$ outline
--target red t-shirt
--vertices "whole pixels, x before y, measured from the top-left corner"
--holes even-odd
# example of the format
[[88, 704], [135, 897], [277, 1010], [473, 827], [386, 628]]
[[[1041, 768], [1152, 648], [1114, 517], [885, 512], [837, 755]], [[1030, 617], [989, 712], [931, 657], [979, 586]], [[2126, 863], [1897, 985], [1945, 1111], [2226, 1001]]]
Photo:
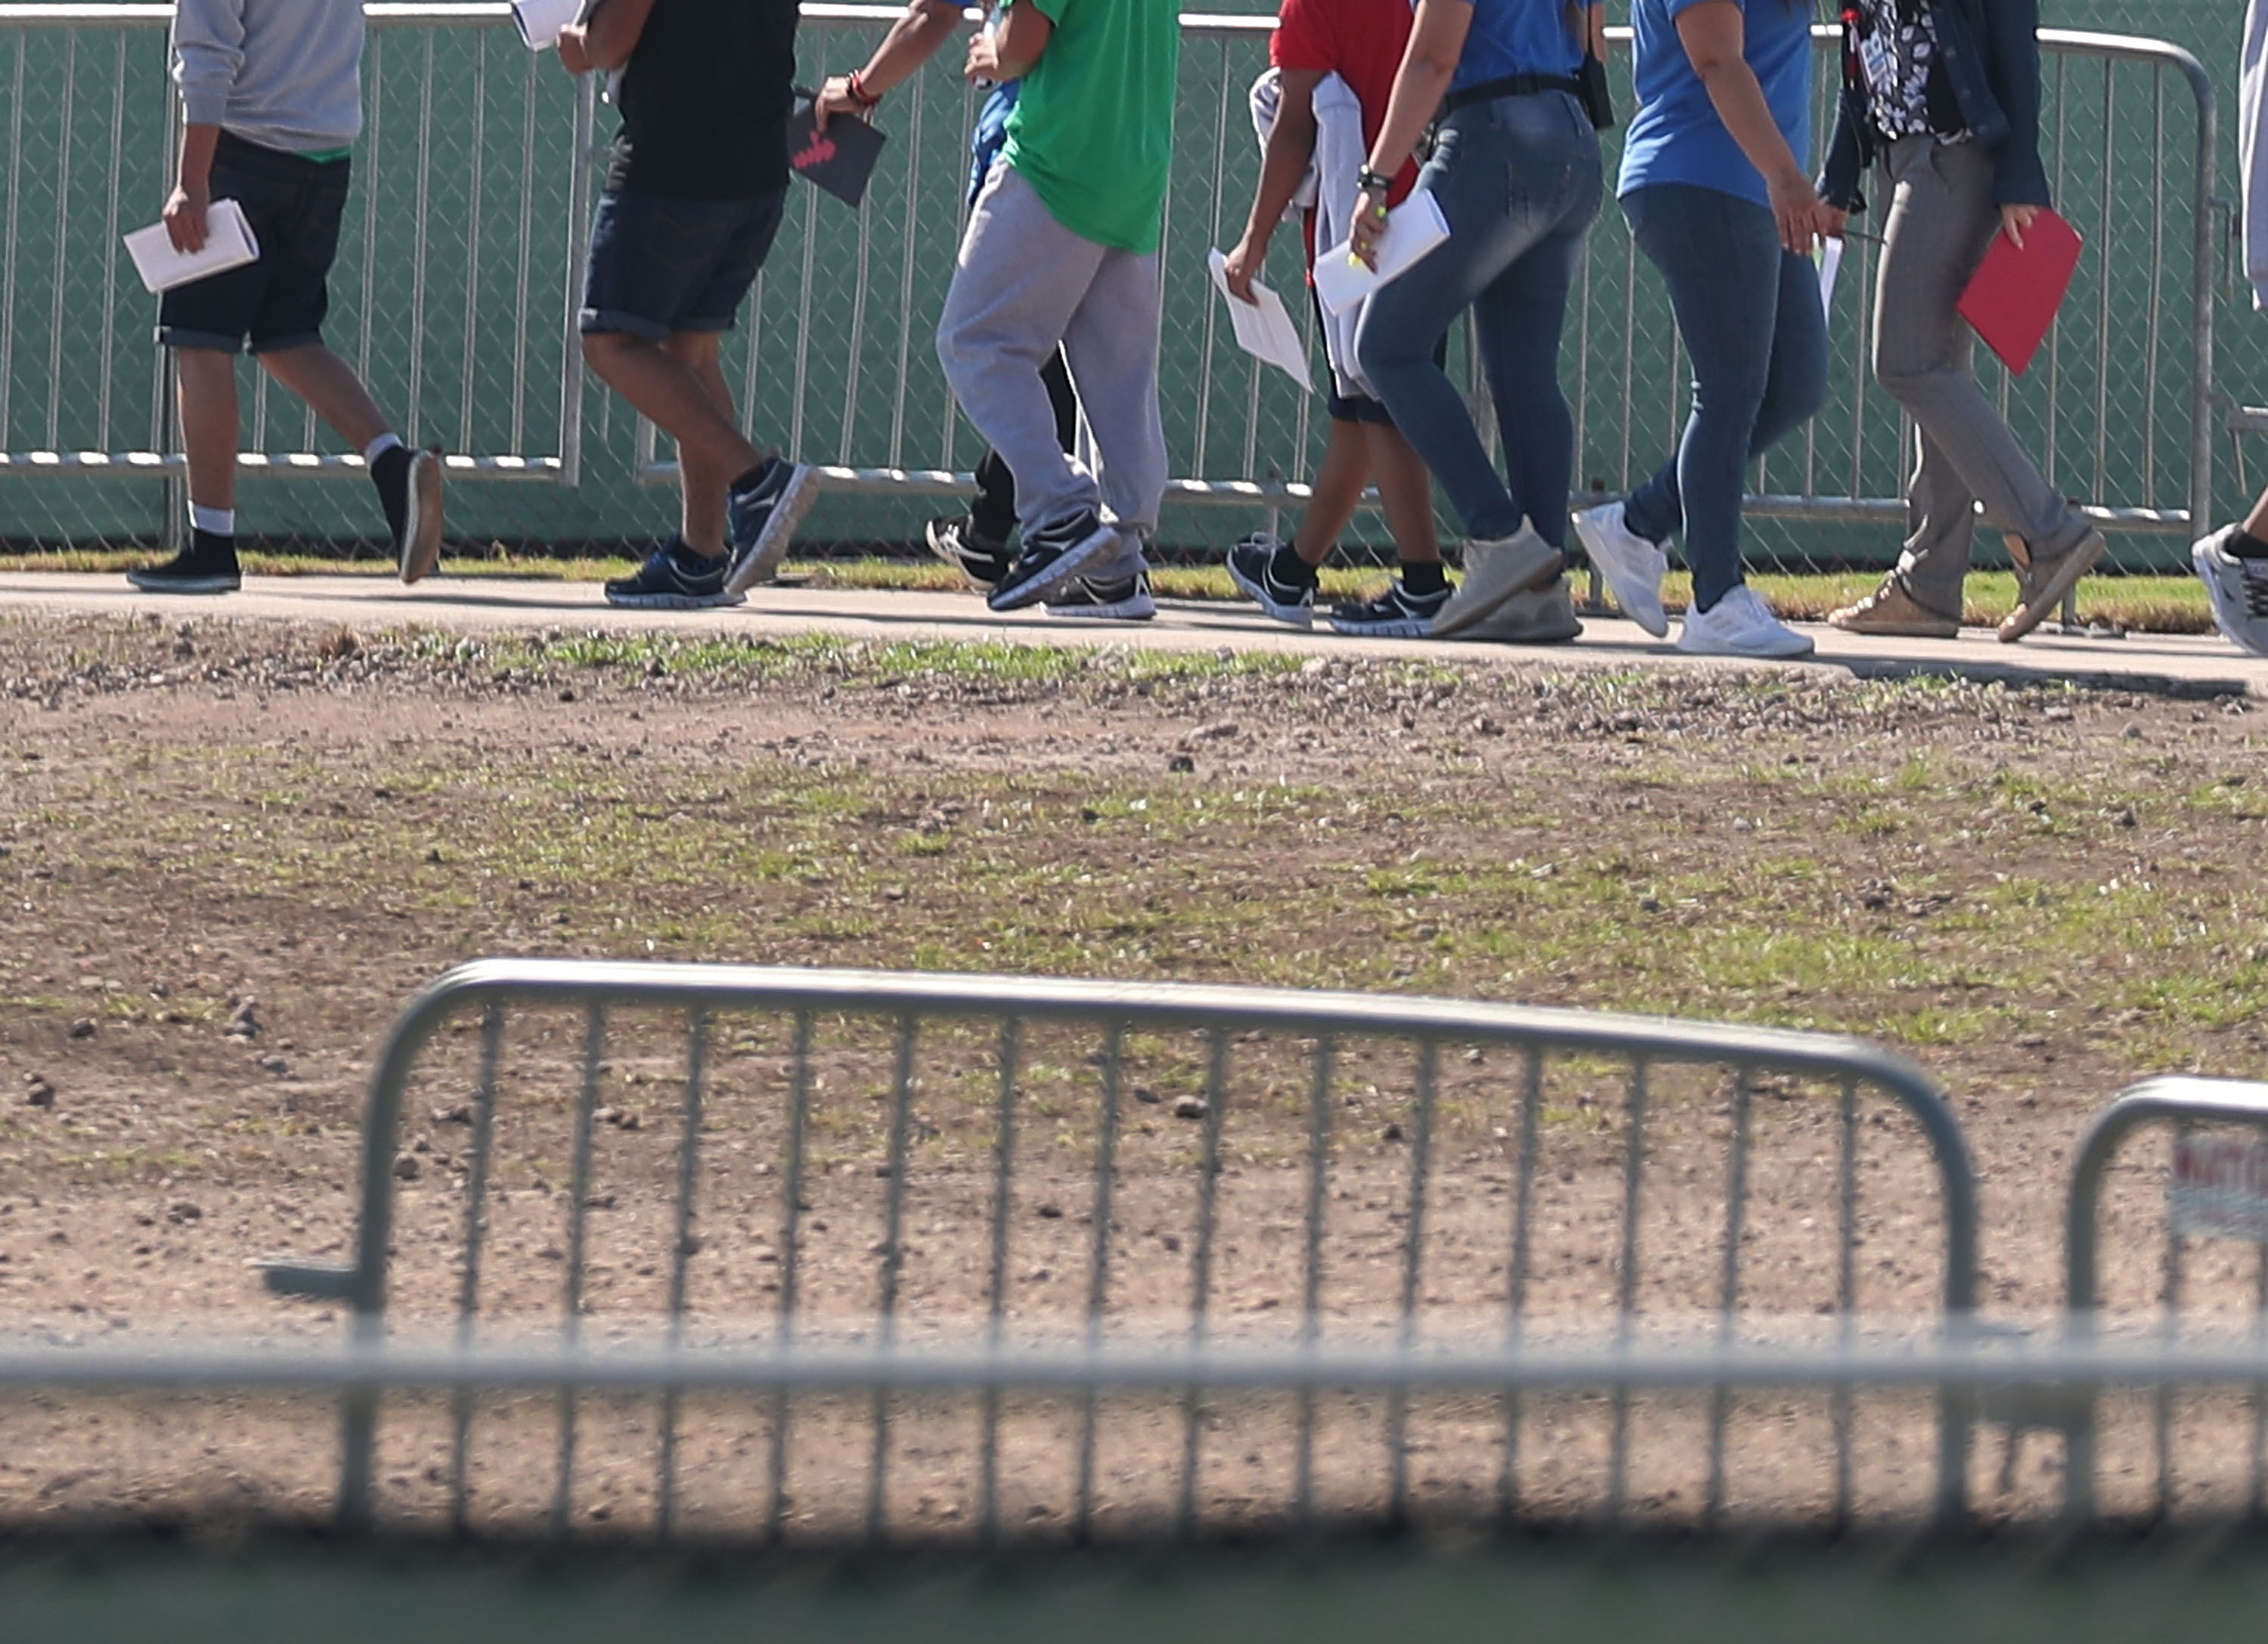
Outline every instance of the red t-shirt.
[[[1365, 149], [1373, 143], [1383, 121], [1413, 23], [1411, 0], [1282, 0], [1278, 26], [1270, 42], [1270, 62], [1278, 70], [1336, 73], [1350, 85], [1362, 108]], [[1399, 203], [1413, 187], [1418, 169], [1413, 158], [1399, 169], [1389, 194], [1389, 204]], [[1306, 213], [1303, 231], [1308, 263], [1314, 262], [1314, 213]]]

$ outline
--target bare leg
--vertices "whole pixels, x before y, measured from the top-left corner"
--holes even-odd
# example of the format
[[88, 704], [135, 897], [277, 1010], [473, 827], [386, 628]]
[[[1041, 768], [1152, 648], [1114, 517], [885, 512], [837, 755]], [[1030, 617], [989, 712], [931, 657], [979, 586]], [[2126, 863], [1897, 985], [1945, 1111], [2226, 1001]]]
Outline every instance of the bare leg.
[[1314, 478], [1311, 498], [1296, 529], [1292, 545], [1301, 561], [1314, 568], [1322, 565], [1352, 517], [1370, 477], [1370, 451], [1360, 423], [1332, 420], [1324, 460]]
[[2264, 490], [2244, 523], [2245, 532], [2257, 539], [2268, 541], [2268, 492]]
[[1367, 442], [1368, 465], [1376, 479], [1387, 519], [1401, 561], [1406, 563], [1439, 562], [1441, 554], [1433, 507], [1432, 474], [1405, 436], [1390, 424], [1363, 425]]
[[[729, 410], [721, 408], [716, 395], [724, 388], [720, 374], [711, 381], [669, 347], [622, 334], [593, 334], [582, 337], [585, 356], [593, 371], [678, 444], [687, 488], [688, 543], [704, 552], [689, 534], [696, 480], [705, 493], [712, 478], [719, 495], [730, 481], [762, 462], [764, 456], [744, 437]], [[722, 543], [721, 522], [713, 538]]]
[[[681, 439], [681, 536], [688, 547], [706, 558], [725, 554], [727, 492], [731, 483], [747, 467], [718, 467], [696, 446]], [[737, 429], [739, 420], [720, 364], [721, 333], [681, 333], [673, 335], [661, 346], [666, 353], [694, 374], [714, 408]]]
[[260, 365], [307, 403], [320, 418], [359, 452], [393, 428], [379, 409], [350, 365], [323, 345], [319, 343], [258, 356]]
[[222, 510], [234, 510], [239, 437], [239, 405], [235, 356], [217, 350], [201, 349], [175, 349], [179, 410], [188, 469], [190, 501], [196, 506]]

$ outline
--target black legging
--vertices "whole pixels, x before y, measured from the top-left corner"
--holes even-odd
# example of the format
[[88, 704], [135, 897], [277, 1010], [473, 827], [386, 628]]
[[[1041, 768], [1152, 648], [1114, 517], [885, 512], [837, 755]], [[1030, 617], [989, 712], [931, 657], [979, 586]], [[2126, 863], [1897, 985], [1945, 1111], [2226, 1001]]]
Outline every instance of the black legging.
[[[976, 494], [969, 509], [969, 526], [976, 535], [994, 541], [1005, 541], [1017, 525], [1014, 475], [997, 452], [988, 449], [975, 470]], [[1079, 407], [1063, 351], [1059, 347], [1041, 369], [1041, 378], [1048, 392], [1055, 416], [1059, 444], [1067, 453], [1074, 449]]]

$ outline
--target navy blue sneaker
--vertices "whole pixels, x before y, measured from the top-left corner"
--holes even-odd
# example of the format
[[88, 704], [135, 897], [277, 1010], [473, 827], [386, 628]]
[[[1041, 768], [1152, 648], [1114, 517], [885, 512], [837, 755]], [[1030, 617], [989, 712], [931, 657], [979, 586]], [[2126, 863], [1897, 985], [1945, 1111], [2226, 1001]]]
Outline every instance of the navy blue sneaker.
[[1116, 526], [1104, 524], [1091, 509], [1025, 533], [1021, 554], [986, 601], [992, 611], [1004, 612], [1036, 604], [1090, 566], [1099, 556], [1119, 549], [1120, 534]]
[[1157, 609], [1145, 569], [1128, 576], [1113, 577], [1091, 576], [1074, 579], [1067, 587], [1059, 585], [1043, 605], [1044, 613], [1048, 617], [1098, 620], [1147, 621], [1155, 619]]
[[1272, 571], [1283, 543], [1268, 533], [1255, 533], [1241, 539], [1229, 552], [1226, 565], [1233, 583], [1274, 620], [1305, 630], [1312, 626], [1316, 588], [1314, 580], [1290, 585], [1278, 580]]
[[932, 551], [941, 560], [961, 570], [968, 579], [987, 593], [1000, 583], [1013, 561], [1006, 541], [998, 541], [977, 533], [971, 521], [965, 517], [932, 520], [925, 528], [925, 541]]
[[1398, 578], [1381, 594], [1366, 601], [1341, 601], [1331, 610], [1330, 627], [1339, 634], [1421, 639], [1432, 635], [1435, 619], [1454, 591], [1448, 586], [1425, 595], [1410, 593]]
[[736, 595], [776, 576], [799, 524], [817, 497], [820, 476], [813, 466], [775, 457], [768, 459], [759, 481], [747, 490], [733, 492], [728, 500], [729, 569], [725, 585]]
[[734, 605], [743, 603], [743, 596], [727, 588], [725, 557], [708, 558], [696, 554], [674, 535], [667, 544], [649, 557], [634, 576], [607, 582], [603, 590], [608, 605], [630, 608], [695, 609]]

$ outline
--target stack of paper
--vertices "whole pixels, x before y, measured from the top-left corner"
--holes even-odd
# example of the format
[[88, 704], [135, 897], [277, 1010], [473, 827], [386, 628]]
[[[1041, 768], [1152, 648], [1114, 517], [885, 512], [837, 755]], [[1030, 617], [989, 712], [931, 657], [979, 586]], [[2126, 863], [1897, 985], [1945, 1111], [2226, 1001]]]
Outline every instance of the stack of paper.
[[1439, 206], [1428, 190], [1413, 192], [1391, 214], [1375, 249], [1375, 270], [1354, 256], [1349, 241], [1316, 253], [1314, 284], [1323, 308], [1335, 315], [1368, 297], [1381, 287], [1396, 278], [1448, 238], [1449, 230]]
[[556, 48], [561, 31], [581, 19], [585, 0], [512, 0], [510, 9], [523, 41], [532, 51], [541, 51]]
[[212, 202], [206, 213], [207, 240], [198, 252], [186, 253], [174, 248], [163, 222], [128, 233], [122, 239], [145, 288], [155, 295], [260, 260], [259, 246], [238, 202], [224, 199]]
[[1253, 288], [1256, 301], [1248, 305], [1231, 294], [1226, 279], [1226, 255], [1216, 247], [1209, 253], [1209, 266], [1214, 284], [1227, 303], [1238, 345], [1263, 363], [1276, 365], [1307, 391], [1312, 392], [1307, 350], [1280, 297], [1271, 290], [1256, 283]]

